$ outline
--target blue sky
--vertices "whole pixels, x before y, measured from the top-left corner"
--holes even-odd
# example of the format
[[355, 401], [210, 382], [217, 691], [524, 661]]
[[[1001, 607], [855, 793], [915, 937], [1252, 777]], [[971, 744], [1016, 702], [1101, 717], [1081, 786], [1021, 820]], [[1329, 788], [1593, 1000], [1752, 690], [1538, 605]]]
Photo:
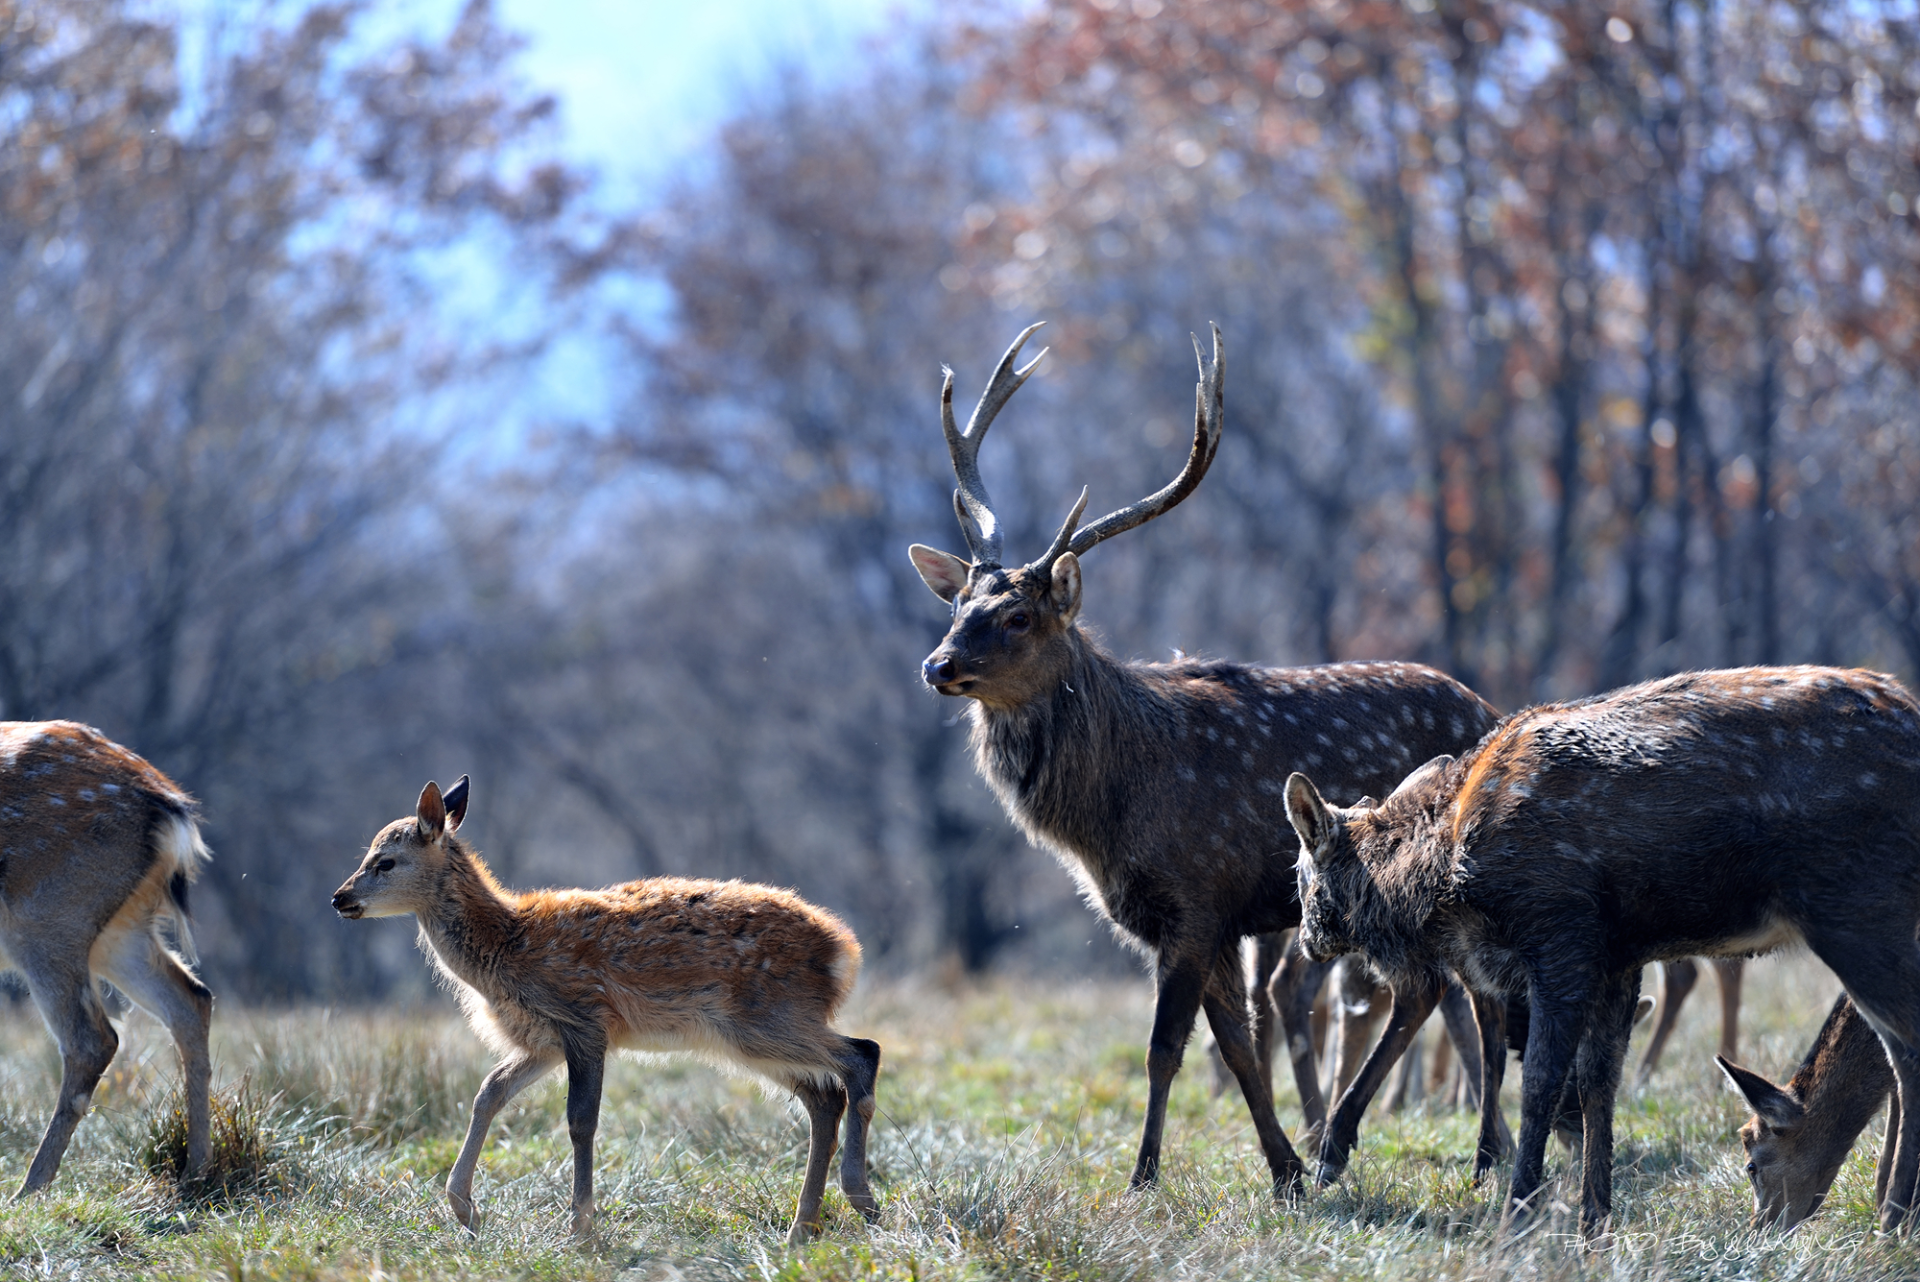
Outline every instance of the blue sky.
[[531, 38], [520, 65], [531, 82], [561, 98], [569, 154], [598, 168], [617, 194], [627, 195], [653, 184], [694, 155], [739, 96], [777, 66], [796, 63], [829, 78], [858, 59], [862, 41], [885, 31], [901, 0], [496, 0], [503, 23]]

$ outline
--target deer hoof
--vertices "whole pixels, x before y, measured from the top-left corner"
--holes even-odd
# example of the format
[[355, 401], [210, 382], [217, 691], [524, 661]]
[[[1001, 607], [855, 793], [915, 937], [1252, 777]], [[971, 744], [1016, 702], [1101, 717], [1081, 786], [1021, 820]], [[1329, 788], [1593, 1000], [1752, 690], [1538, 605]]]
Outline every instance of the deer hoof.
[[474, 1204], [470, 1198], [450, 1189], [447, 1192], [448, 1202], [460, 1226], [470, 1234], [474, 1233]]

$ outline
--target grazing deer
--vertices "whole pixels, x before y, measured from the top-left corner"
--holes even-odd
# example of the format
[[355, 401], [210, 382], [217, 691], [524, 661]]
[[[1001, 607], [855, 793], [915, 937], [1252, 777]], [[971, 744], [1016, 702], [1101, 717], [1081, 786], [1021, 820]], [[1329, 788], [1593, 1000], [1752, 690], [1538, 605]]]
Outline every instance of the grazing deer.
[[190, 797], [148, 762], [84, 724], [53, 722], [0, 722], [0, 948], [22, 974], [62, 1054], [62, 1075], [57, 1105], [17, 1197], [50, 1184], [98, 1082], [116, 1053], [119, 1041], [96, 990], [95, 977], [107, 979], [127, 997], [167, 1025], [182, 1061], [188, 1124], [186, 1175], [199, 1171], [209, 1155], [209, 1029], [213, 996], [162, 937], [163, 923], [189, 958], [193, 949], [187, 906], [188, 887], [207, 857]]
[[[1428, 762], [1381, 805], [1332, 810], [1304, 774], [1288, 781], [1288, 811], [1299, 835], [1303, 946], [1316, 959], [1359, 950], [1399, 983], [1456, 971], [1473, 993], [1485, 1040], [1502, 1026], [1502, 996], [1523, 994], [1529, 1002], [1521, 1134], [1510, 1196], [1523, 1208], [1541, 1185], [1546, 1136], [1571, 1069], [1583, 1124], [1582, 1232], [1603, 1234], [1611, 1212], [1612, 1111], [1643, 964], [1680, 957], [1750, 955], [1800, 940], [1832, 968], [1888, 1048], [1905, 1099], [1920, 1085], [1920, 724], [1912, 696], [1888, 676], [1807, 666], [1685, 674], [1581, 702], [1541, 706], [1509, 716], [1466, 757]], [[1920, 1117], [1904, 1111], [1881, 1221], [1892, 1229], [1911, 1206], [1920, 1146]], [[1486, 1056], [1484, 1095], [1496, 1095], [1502, 1058]]]
[[[1003, 567], [1001, 530], [977, 466], [977, 451], [991, 421], [1039, 362], [1015, 371], [1015, 359], [1036, 325], [1017, 337], [999, 363], [964, 434], [954, 426], [951, 370], [942, 389], [941, 420], [959, 485], [954, 505], [972, 560], [915, 544], [909, 556], [926, 584], [953, 608], [951, 628], [923, 665], [924, 681], [943, 696], [967, 696], [977, 767], [1030, 840], [1056, 854], [1122, 937], [1154, 960], [1158, 995], [1148, 1054], [1149, 1099], [1132, 1186], [1157, 1178], [1168, 1091], [1201, 1008], [1246, 1099], [1278, 1195], [1300, 1180], [1301, 1165], [1275, 1117], [1264, 1059], [1251, 1040], [1241, 938], [1293, 927], [1300, 917], [1288, 856], [1277, 838], [1286, 773], [1299, 767], [1319, 771], [1342, 796], [1382, 791], [1430, 753], [1471, 745], [1495, 718], [1487, 703], [1447, 676], [1419, 665], [1383, 662], [1282, 669], [1186, 659], [1170, 663], [1120, 662], [1081, 628], [1081, 556], [1101, 542], [1167, 512], [1198, 486], [1219, 445], [1223, 412], [1223, 343], [1216, 327], [1210, 368], [1195, 343], [1200, 370], [1191, 450], [1178, 478], [1156, 493], [1079, 529], [1085, 490], [1047, 551], [1030, 565]], [[1287, 1030], [1296, 1065], [1312, 1061], [1304, 1025]], [[1263, 990], [1255, 1031], [1267, 1037], [1272, 1015]]]
[[587, 1235], [593, 1218], [593, 1151], [605, 1059], [609, 1050], [686, 1051], [760, 1076], [795, 1094], [808, 1110], [811, 1128], [808, 1164], [788, 1243], [797, 1244], [819, 1232], [821, 1202], [840, 1117], [848, 1115], [840, 1181], [849, 1202], [871, 1221], [880, 1213], [867, 1181], [866, 1141], [880, 1056], [876, 1042], [839, 1035], [830, 1022], [854, 986], [862, 959], [857, 940], [840, 920], [785, 890], [736, 882], [653, 877], [599, 890], [503, 890], [476, 852], [456, 835], [466, 811], [469, 787], [464, 775], [444, 796], [432, 781], [421, 792], [415, 814], [383, 827], [357, 870], [331, 898], [346, 919], [414, 914], [422, 947], [454, 993], [475, 1033], [502, 1057], [476, 1095], [466, 1139], [447, 1182], [447, 1197], [461, 1225], [474, 1229], [473, 1176], [492, 1120], [515, 1095], [564, 1061], [568, 1074], [567, 1120], [574, 1153], [572, 1232]]
[[[1817, 1211], [1857, 1137], [1895, 1088], [1895, 1077], [1883, 1042], [1847, 996], [1841, 995], [1792, 1079], [1783, 1088], [1721, 1056], [1716, 1061], [1755, 1112], [1739, 1132], [1756, 1201], [1752, 1226], [1790, 1228]], [[1883, 1204], [1900, 1128], [1900, 1105], [1896, 1096], [1890, 1108], [1885, 1141], [1876, 1176], [1876, 1206]]]
[[[1660, 991], [1655, 1026], [1637, 1071], [1636, 1081], [1645, 1085], [1655, 1072], [1677, 1020], [1679, 1010], [1698, 981], [1698, 966], [1691, 958], [1662, 962]], [[1735, 957], [1711, 959], [1718, 984], [1722, 1012], [1719, 1057], [1734, 1061], [1738, 1056], [1738, 1024], [1745, 960]]]

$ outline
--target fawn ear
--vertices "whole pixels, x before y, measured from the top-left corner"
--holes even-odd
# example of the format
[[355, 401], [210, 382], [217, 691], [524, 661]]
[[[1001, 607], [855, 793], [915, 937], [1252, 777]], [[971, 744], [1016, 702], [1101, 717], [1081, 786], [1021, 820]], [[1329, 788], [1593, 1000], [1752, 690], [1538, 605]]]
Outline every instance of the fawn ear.
[[1805, 1116], [1805, 1108], [1797, 1099], [1758, 1074], [1734, 1064], [1720, 1055], [1714, 1060], [1760, 1119], [1775, 1129], [1786, 1129], [1798, 1124]]
[[444, 804], [447, 816], [446, 827], [449, 833], [457, 832], [463, 822], [469, 798], [469, 777], [463, 774], [455, 784], [448, 789], [444, 796]]
[[1390, 794], [1389, 799], [1415, 791], [1426, 786], [1454, 762], [1455, 758], [1451, 755], [1443, 754], [1433, 758], [1407, 776]]
[[416, 818], [422, 840], [428, 842], [436, 841], [442, 836], [445, 828], [446, 811], [442, 795], [436, 783], [430, 780], [424, 788], [417, 803]]
[[909, 547], [909, 557], [923, 581], [940, 598], [951, 603], [966, 585], [971, 568], [970, 563], [956, 556], [925, 545], [915, 543]]
[[1315, 787], [1305, 775], [1295, 771], [1287, 780], [1286, 799], [1288, 817], [1302, 843], [1302, 860], [1310, 864], [1315, 856], [1324, 849], [1334, 834], [1337, 821]]
[[1070, 622], [1077, 616], [1081, 598], [1081, 575], [1077, 555], [1067, 551], [1054, 560], [1050, 569], [1050, 601], [1063, 621]]

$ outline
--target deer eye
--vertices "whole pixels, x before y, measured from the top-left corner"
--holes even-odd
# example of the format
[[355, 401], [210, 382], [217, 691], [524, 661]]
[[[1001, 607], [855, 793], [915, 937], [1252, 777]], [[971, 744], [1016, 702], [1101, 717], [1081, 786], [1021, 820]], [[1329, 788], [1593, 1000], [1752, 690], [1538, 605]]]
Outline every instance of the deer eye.
[[1030, 629], [1031, 621], [1029, 614], [1024, 611], [1017, 611], [1010, 615], [1007, 621], [1007, 630], [1016, 634]]
[[1757, 1176], [1758, 1171], [1757, 1162], [1750, 1159], [1746, 1164], [1746, 1172], [1750, 1177]]
[[390, 871], [395, 867], [395, 860], [391, 858], [386, 858], [377, 862], [374, 867], [375, 873], [382, 873]]

